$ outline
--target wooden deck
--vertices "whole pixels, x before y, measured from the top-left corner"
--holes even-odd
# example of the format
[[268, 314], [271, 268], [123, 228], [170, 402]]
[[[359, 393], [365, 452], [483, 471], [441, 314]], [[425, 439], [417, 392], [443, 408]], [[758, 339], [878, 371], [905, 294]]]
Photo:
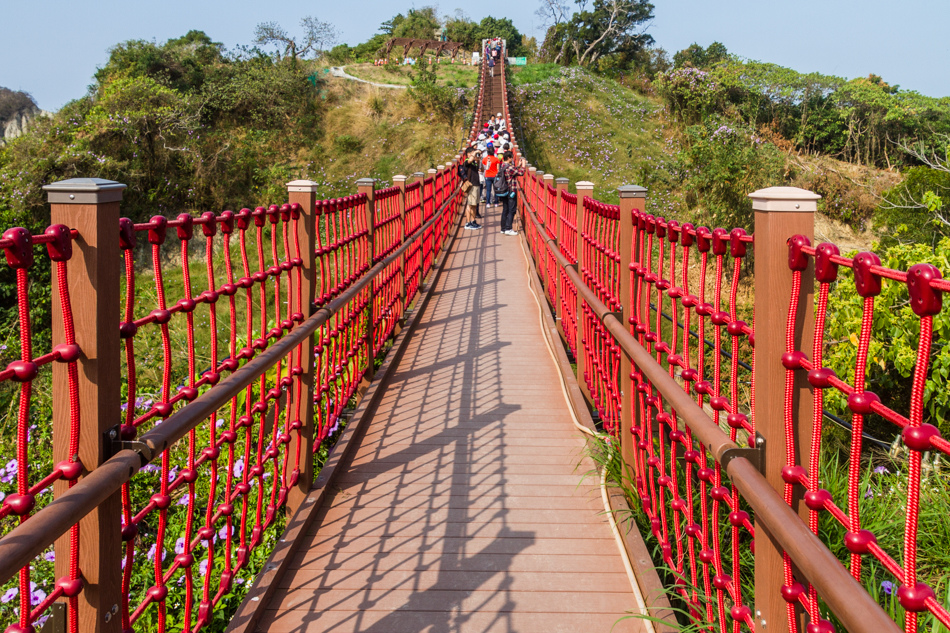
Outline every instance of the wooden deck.
[[591, 464], [583, 459], [584, 439], [573, 427], [554, 363], [546, 348], [539, 325], [539, 309], [530, 292], [519, 238], [499, 235], [500, 206], [487, 211], [482, 231], [462, 231], [433, 297], [359, 446], [334, 483], [334, 492], [320, 510], [305, 543], [258, 627], [261, 632], [459, 632], [588, 633], [642, 630], [641, 620], [615, 622], [637, 607], [593, 477], [580, 482]]

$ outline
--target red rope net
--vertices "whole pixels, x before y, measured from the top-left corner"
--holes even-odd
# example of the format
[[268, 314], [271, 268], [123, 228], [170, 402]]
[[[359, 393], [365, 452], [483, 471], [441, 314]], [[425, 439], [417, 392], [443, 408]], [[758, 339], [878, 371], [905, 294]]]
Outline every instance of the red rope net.
[[[834, 244], [826, 243], [813, 247], [805, 236], [793, 236], [789, 241], [789, 264], [794, 283], [790, 302], [786, 353], [782, 360], [786, 370], [785, 435], [794, 442], [795, 432], [793, 416], [794, 372], [804, 370], [815, 395], [812, 419], [812, 450], [800, 460], [793, 450], [787, 454], [783, 475], [786, 501], [790, 503], [796, 486], [803, 486], [811, 531], [819, 533], [819, 516], [825, 512], [846, 529], [843, 542], [850, 554], [849, 568], [855, 580], [863, 581], [864, 557], [871, 556], [898, 581], [893, 591], [905, 613], [904, 628], [909, 633], [918, 630], [918, 613], [930, 613], [946, 627], [950, 627], [950, 614], [918, 575], [918, 533], [921, 515], [921, 492], [924, 481], [922, 462], [924, 453], [950, 454], [950, 444], [935, 426], [923, 422], [925, 388], [931, 369], [933, 342], [933, 318], [942, 311], [942, 294], [950, 289], [950, 284], [932, 264], [916, 264], [904, 272], [882, 267], [880, 257], [870, 252], [859, 253], [852, 258], [842, 257]], [[888, 551], [877, 542], [882, 535], [869, 531], [862, 522], [862, 506], [866, 495], [862, 489], [861, 471], [865, 424], [872, 414], [898, 428], [907, 454], [906, 502], [901, 510], [906, 517], [901, 551]], [[898, 403], [885, 404], [868, 386], [868, 367], [875, 320], [876, 300], [885, 284], [900, 284], [902, 293], [920, 327], [910, 395], [905, 415], [897, 410]], [[853, 292], [862, 298], [863, 307], [851, 385], [824, 364], [826, 325], [832, 286], [853, 285]], [[832, 389], [846, 397], [852, 425], [846, 499], [835, 499], [817, 477], [821, 470], [825, 391]], [[814, 273], [818, 286], [814, 344], [810, 355], [794, 346], [794, 328], [801, 301], [801, 279], [810, 262], [814, 262]], [[804, 587], [795, 577], [786, 554], [784, 596], [788, 602], [790, 630], [796, 630], [795, 605], [800, 604], [813, 624], [826, 629], [830, 624], [821, 618], [818, 595], [813, 586]], [[839, 279], [839, 268], [847, 269], [843, 279]]]
[[[655, 356], [710, 415], [716, 426], [727, 426], [733, 442], [751, 441], [755, 431], [752, 416], [752, 371], [742, 369], [740, 357], [751, 358], [752, 329], [740, 318], [738, 300], [743, 260], [752, 237], [739, 230], [697, 228], [634, 211], [635, 228], [631, 270], [632, 314], [628, 321], [640, 344]], [[671, 410], [654, 387], [635, 366], [633, 376], [637, 394], [637, 423], [632, 430], [636, 443], [634, 470], [635, 484], [666, 564], [682, 579], [678, 592], [691, 609], [725, 633], [729, 628], [737, 632], [742, 624], [755, 629], [749, 604], [751, 578], [742, 579], [742, 559], [752, 554], [754, 531], [748, 511], [744, 510], [736, 488], [724, 480], [722, 468], [692, 436], [690, 429], [679, 425], [675, 410]], [[742, 378], [750, 387], [740, 390]]]
[[[18, 395], [12, 395], [11, 409], [15, 409], [15, 456], [6, 463], [0, 475], [4, 488], [13, 484], [16, 492], [4, 493], [0, 505], [0, 534], [5, 535], [16, 526], [24, 523], [51, 500], [54, 484], [64, 484], [68, 489], [77, 483], [84, 468], [78, 453], [81, 428], [81, 413], [79, 405], [77, 361], [81, 352], [76, 340], [67, 276], [67, 266], [72, 257], [74, 235], [65, 225], [52, 225], [42, 235], [32, 235], [24, 228], [13, 228], [4, 232], [0, 241], [8, 266], [14, 270], [19, 339], [19, 359], [11, 361], [0, 373], [0, 382], [19, 384]], [[6, 590], [0, 601], [19, 605], [13, 609], [16, 621], [5, 629], [10, 633], [36, 630], [46, 622], [51, 604], [66, 597], [71, 610], [66, 624], [70, 633], [78, 632], [77, 604], [84, 586], [79, 567], [79, 524], [70, 529], [67, 539], [69, 560], [57, 562], [55, 572], [58, 576], [52, 586], [38, 586], [33, 571], [34, 566], [52, 566], [52, 551], [20, 570], [16, 586]], [[44, 353], [36, 353], [34, 328], [39, 318], [30, 295], [31, 275], [38, 253], [44, 253], [50, 260], [59, 309], [53, 317], [62, 328], [62, 342]], [[49, 371], [54, 363], [65, 363], [68, 398], [67, 414], [56, 421], [53, 454], [67, 457], [57, 463], [50, 463], [36, 448], [41, 425], [50, 428], [54, 423], [49, 419], [37, 419], [36, 394], [34, 384], [38, 380], [49, 380]]]
[[[124, 556], [121, 615], [123, 629], [129, 629], [144, 617], [160, 631], [168, 630], [168, 607], [176, 609], [174, 627], [195, 630], [209, 624], [215, 606], [240, 582], [254, 550], [273, 537], [279, 514], [301, 471], [301, 354], [297, 349], [188, 435], [187, 442], [179, 442], [161, 453], [159, 464], [148, 464], [122, 490]], [[120, 221], [121, 246], [125, 256], [125, 308], [120, 333], [125, 342], [128, 382], [121, 436], [130, 441], [142, 430], [159, 425], [179, 406], [184, 406], [305, 319], [300, 275], [299, 206], [275, 206], [194, 217], [183, 213], [172, 221], [158, 215], [145, 224]], [[154, 289], [137, 285], [136, 247], [140, 237], [147, 241]], [[200, 258], [204, 274], [193, 278], [192, 267]], [[165, 271], [173, 261], [181, 269], [169, 276]]]

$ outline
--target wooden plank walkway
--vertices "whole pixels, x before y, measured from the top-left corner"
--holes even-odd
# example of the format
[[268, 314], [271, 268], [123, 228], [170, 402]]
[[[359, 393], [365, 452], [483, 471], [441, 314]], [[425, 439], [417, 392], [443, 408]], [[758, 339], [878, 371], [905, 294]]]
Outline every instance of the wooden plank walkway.
[[538, 307], [530, 293], [519, 238], [499, 235], [500, 207], [487, 211], [482, 231], [462, 231], [428, 308], [362, 441], [334, 484], [336, 492], [328, 498], [258, 628], [272, 633], [309, 631], [401, 633], [418, 632], [588, 633], [643, 630], [640, 620], [617, 620], [637, 607], [593, 477], [579, 484], [590, 463], [583, 459], [584, 438], [573, 426], [554, 365], [540, 331]]

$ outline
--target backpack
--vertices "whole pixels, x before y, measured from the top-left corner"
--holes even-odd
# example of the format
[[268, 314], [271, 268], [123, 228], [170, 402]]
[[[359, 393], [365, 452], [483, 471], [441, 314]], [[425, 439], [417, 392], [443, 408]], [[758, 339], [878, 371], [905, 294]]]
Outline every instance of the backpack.
[[497, 175], [494, 182], [494, 191], [496, 195], [506, 196], [510, 193], [511, 189], [508, 178], [508, 171], [503, 163], [499, 167]]

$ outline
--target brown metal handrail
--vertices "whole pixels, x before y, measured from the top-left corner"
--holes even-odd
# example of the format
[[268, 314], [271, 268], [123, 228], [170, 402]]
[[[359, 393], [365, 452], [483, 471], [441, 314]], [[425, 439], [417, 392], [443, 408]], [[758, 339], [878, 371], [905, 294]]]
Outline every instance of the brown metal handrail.
[[0, 584], [7, 582], [75, 524], [114, 494], [153, 458], [175, 443], [306, 340], [321, 326], [369, 285], [375, 277], [400, 258], [416, 240], [421, 239], [429, 228], [442, 218], [449, 206], [455, 202], [457, 187], [435, 214], [404, 240], [403, 244], [372, 268], [341, 295], [320, 308], [295, 328], [241, 368], [186, 406], [171, 415], [161, 424], [139, 438], [137, 448], [121, 450], [83, 478], [75, 485], [0, 540]]
[[802, 574], [814, 585], [831, 610], [850, 631], [871, 633], [886, 632], [898, 633], [902, 630], [896, 624], [809, 528], [748, 459], [733, 452], [741, 448], [723, 432], [639, 342], [616, 316], [584, 282], [582, 277], [556, 246], [556, 240], [545, 231], [527, 197], [523, 197], [525, 215], [543, 238], [543, 242], [584, 300], [630, 360], [659, 391], [695, 437], [724, 468], [755, 514], [756, 520], [762, 522], [781, 547], [786, 551]]

